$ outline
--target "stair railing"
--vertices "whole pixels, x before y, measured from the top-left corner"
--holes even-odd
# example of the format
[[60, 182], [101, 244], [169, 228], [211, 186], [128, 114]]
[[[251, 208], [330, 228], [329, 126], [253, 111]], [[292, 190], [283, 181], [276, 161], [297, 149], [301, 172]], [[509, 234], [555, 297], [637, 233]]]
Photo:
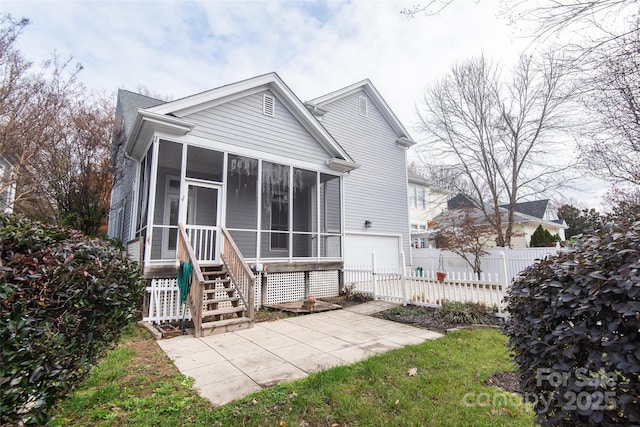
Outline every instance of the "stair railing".
[[177, 253], [178, 261], [183, 262], [189, 262], [192, 267], [191, 271], [190, 286], [188, 296], [188, 302], [192, 320], [194, 324], [195, 332], [195, 337], [200, 337], [202, 333], [202, 313], [204, 290], [203, 284], [204, 278], [196, 257], [195, 253], [190, 243], [184, 224], [180, 223], [178, 227]]
[[234, 285], [239, 296], [244, 304], [248, 318], [254, 320], [255, 288], [255, 277], [239, 250], [232, 237], [226, 228], [221, 227], [223, 246], [221, 257], [231, 281]]

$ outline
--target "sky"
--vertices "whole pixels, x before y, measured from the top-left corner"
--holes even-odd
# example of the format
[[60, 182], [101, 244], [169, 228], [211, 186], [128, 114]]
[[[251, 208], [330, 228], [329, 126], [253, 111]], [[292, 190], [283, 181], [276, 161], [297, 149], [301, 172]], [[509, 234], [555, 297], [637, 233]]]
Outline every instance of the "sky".
[[27, 17], [31, 22], [20, 37], [18, 46], [26, 58], [37, 64], [49, 59], [54, 53], [61, 58], [71, 58], [84, 66], [79, 78], [87, 87], [114, 99], [119, 87], [135, 91], [142, 86], [154, 93], [175, 99], [262, 74], [275, 71], [303, 102], [369, 78], [415, 140], [420, 141], [422, 136], [417, 129], [416, 106], [420, 105], [425, 89], [440, 79], [457, 63], [484, 54], [508, 67], [531, 42], [500, 13], [499, 0], [457, 0], [435, 17], [418, 14], [411, 19], [400, 11], [412, 7], [417, 1], [225, 1], [95, 1], [64, 1], [0, 0], [0, 13], [9, 13], [15, 18]]

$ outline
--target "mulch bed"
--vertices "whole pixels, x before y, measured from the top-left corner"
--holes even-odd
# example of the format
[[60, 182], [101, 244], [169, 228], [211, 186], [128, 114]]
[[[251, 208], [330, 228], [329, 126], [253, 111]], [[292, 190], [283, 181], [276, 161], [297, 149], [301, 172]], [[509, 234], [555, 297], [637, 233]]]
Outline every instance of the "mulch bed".
[[519, 377], [517, 373], [509, 371], [495, 373], [487, 379], [484, 384], [497, 387], [507, 392], [518, 394], [522, 396], [524, 395], [521, 386]]
[[421, 307], [411, 305], [404, 307], [402, 314], [395, 314], [389, 311], [378, 313], [376, 317], [384, 318], [390, 320], [398, 322], [426, 328], [433, 331], [444, 333], [451, 329], [487, 327], [499, 327], [503, 324], [503, 320], [497, 317], [491, 320], [488, 324], [482, 325], [474, 325], [462, 323], [452, 323], [440, 317], [438, 308], [426, 307]]

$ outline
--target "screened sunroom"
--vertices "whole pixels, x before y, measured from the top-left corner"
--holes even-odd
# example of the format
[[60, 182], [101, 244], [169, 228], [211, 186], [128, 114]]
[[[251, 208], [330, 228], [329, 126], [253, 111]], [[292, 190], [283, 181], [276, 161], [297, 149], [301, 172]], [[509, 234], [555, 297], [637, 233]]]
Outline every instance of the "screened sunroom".
[[139, 164], [138, 210], [136, 236], [145, 243], [144, 267], [175, 265], [179, 223], [184, 224], [199, 262], [219, 263], [221, 226], [226, 228], [245, 259], [253, 265], [337, 261], [342, 259], [343, 233], [341, 176], [295, 166], [290, 164], [230, 153], [157, 138], [151, 145]]

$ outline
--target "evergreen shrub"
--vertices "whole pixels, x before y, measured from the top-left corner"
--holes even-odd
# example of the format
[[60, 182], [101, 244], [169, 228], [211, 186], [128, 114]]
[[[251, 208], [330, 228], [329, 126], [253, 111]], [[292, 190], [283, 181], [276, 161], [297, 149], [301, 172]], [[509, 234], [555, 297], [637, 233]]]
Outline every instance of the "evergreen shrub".
[[100, 354], [115, 340], [122, 329], [135, 315], [143, 289], [141, 277], [137, 263], [129, 260], [125, 253], [105, 241], [87, 238], [78, 232], [44, 225], [24, 219], [0, 215], [0, 425], [27, 424], [45, 424], [48, 418], [47, 412], [61, 396], [69, 392], [90, 368]]

